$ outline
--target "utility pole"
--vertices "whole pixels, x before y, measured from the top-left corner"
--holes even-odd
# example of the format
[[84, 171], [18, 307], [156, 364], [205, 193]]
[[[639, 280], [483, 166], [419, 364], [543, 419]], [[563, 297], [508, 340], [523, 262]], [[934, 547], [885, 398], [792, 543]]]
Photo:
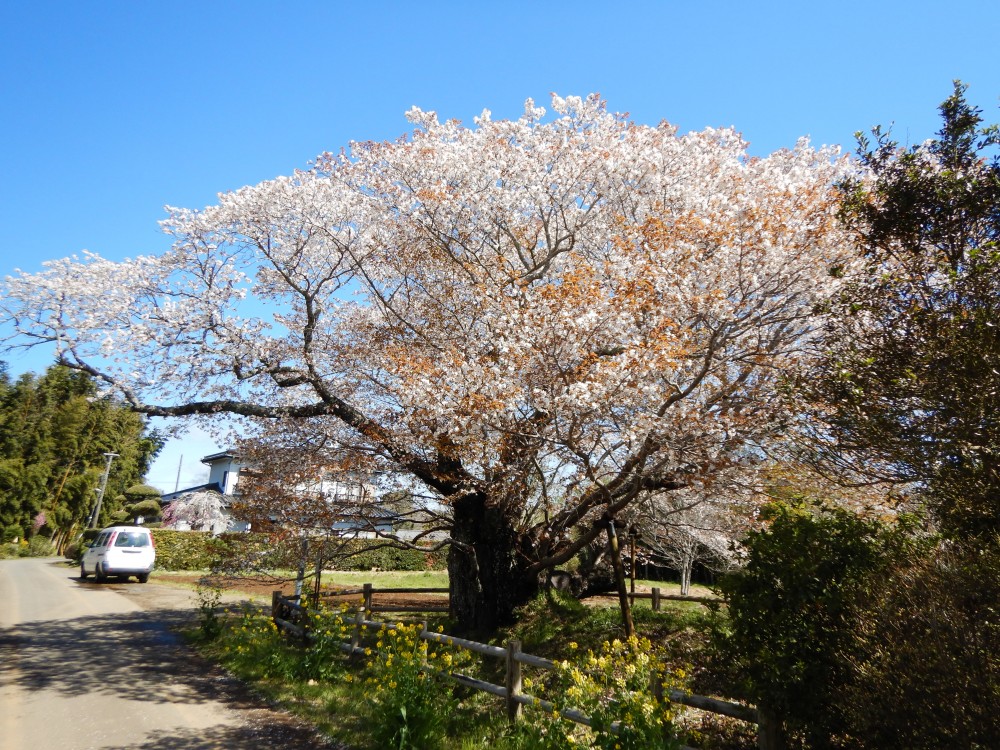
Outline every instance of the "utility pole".
[[179, 460], [177, 473], [175, 481], [175, 487], [174, 492], [177, 492], [179, 488], [179, 483], [181, 475], [181, 471], [183, 462], [183, 453]]
[[101, 508], [112, 463], [114, 458], [120, 456], [117, 453], [109, 452], [103, 454], [106, 459], [106, 464], [97, 493], [97, 499], [95, 507], [89, 523], [89, 528], [95, 528], [98, 521]]

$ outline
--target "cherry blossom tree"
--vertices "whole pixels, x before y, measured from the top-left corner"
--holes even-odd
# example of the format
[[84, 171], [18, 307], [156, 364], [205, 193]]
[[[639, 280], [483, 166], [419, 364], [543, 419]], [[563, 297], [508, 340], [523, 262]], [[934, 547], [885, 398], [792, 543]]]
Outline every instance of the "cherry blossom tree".
[[642, 541], [643, 557], [658, 564], [664, 564], [677, 571], [680, 577], [681, 595], [688, 595], [695, 564], [700, 563], [713, 570], [733, 569], [737, 564], [737, 554], [734, 546], [754, 524], [759, 500], [755, 498], [730, 494], [715, 498], [706, 498], [688, 489], [668, 494], [655, 502], [638, 504], [635, 514], [635, 527]]
[[851, 167], [831, 150], [812, 148], [804, 141], [764, 158], [749, 158], [741, 136], [728, 128], [681, 135], [666, 122], [652, 128], [608, 112], [602, 99], [553, 98], [553, 117], [529, 100], [520, 119], [496, 121], [485, 111], [470, 128], [414, 108], [408, 115], [415, 130], [396, 142], [352, 144], [348, 151], [321, 155], [314, 168], [219, 196], [218, 204], [199, 211], [172, 208], [162, 227], [175, 239], [170, 252], [114, 263], [93, 255], [51, 262], [43, 272], [9, 278], [3, 287], [2, 320], [21, 332], [15, 346], [55, 342], [62, 362], [97, 376], [144, 414], [161, 416], [236, 415], [252, 420], [291, 422], [351, 445], [373, 468], [409, 475], [446, 509], [453, 613], [467, 627], [488, 627], [504, 621], [537, 590], [540, 573], [571, 558], [600, 535], [605, 523], [641, 498], [698, 485], [707, 489], [718, 472], [750, 461], [787, 418], [773, 394], [783, 372], [798, 365], [816, 325], [815, 310], [837, 287], [847, 259], [832, 186]]
[[209, 531], [216, 533], [226, 530], [229, 518], [226, 509], [225, 499], [221, 493], [213, 490], [199, 490], [180, 496], [163, 509], [163, 523], [168, 528], [179, 528], [198, 531]]

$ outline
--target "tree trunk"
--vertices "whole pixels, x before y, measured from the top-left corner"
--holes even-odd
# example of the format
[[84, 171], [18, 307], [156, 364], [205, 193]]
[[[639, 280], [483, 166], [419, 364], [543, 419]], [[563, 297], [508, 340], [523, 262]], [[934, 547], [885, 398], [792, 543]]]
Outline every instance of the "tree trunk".
[[514, 519], [492, 504], [484, 494], [473, 494], [462, 499], [453, 506], [453, 520], [452, 537], [455, 541], [449, 552], [448, 560], [451, 612], [464, 632], [490, 632], [501, 626], [513, 622], [515, 609], [531, 600], [539, 590], [538, 574], [526, 572], [527, 558], [521, 549], [523, 542], [514, 527]]
[[690, 590], [691, 578], [694, 560], [693, 556], [685, 556], [681, 565], [681, 595], [685, 596], [689, 595]]
[[618, 538], [613, 518], [608, 518], [606, 524], [609, 550], [611, 555], [615, 573], [617, 588], [625, 635], [630, 638], [635, 634], [634, 626], [630, 604], [627, 593], [624, 568], [621, 558]]

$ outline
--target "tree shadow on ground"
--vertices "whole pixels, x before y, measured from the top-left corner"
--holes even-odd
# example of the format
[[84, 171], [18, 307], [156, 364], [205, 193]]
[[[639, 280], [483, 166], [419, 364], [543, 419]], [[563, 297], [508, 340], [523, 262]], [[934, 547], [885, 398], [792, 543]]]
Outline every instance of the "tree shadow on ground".
[[[282, 746], [307, 749], [338, 747], [320, 739], [314, 729], [271, 707], [236, 680], [205, 660], [184, 643], [177, 631], [185, 625], [192, 625], [197, 612], [189, 608], [165, 609], [22, 623], [16, 627], [0, 629], [0, 684], [16, 684], [23, 690], [36, 693], [53, 691], [62, 697], [103, 695], [151, 703], [200, 704], [216, 700], [237, 713], [238, 725], [224, 723], [198, 730], [181, 729], [153, 731], [141, 743], [121, 746], [137, 750], [176, 748], [183, 750], [207, 750], [211, 748], [251, 748]], [[89, 582], [80, 582], [81, 586], [98, 586]]]

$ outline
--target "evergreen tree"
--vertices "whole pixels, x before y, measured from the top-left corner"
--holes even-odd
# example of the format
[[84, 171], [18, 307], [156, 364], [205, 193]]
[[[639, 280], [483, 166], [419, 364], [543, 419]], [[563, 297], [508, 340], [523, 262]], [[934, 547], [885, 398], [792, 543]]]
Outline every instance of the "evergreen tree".
[[872, 140], [860, 138], [860, 157], [869, 175], [846, 183], [844, 217], [859, 245], [863, 272], [835, 309], [822, 360], [807, 390], [822, 419], [818, 435], [825, 454], [866, 478], [919, 486], [942, 529], [954, 538], [986, 537], [1000, 532], [1000, 255], [1000, 165], [992, 154], [999, 141], [996, 126], [983, 127], [981, 112], [965, 100], [965, 86], [956, 82], [954, 92], [941, 106], [943, 125], [936, 138], [905, 150], [878, 128]]
[[[96, 500], [95, 490], [105, 467], [105, 453], [115, 452], [105, 496], [113, 498], [139, 482], [163, 443], [162, 437], [148, 430], [144, 419], [120, 403], [101, 398], [89, 375], [53, 365], [40, 377], [27, 372], [12, 383], [6, 373], [6, 367], [0, 368], [0, 530], [5, 540], [42, 533], [61, 544], [86, 523]], [[113, 501], [102, 507], [100, 523], [105, 523], [120, 509]]]

